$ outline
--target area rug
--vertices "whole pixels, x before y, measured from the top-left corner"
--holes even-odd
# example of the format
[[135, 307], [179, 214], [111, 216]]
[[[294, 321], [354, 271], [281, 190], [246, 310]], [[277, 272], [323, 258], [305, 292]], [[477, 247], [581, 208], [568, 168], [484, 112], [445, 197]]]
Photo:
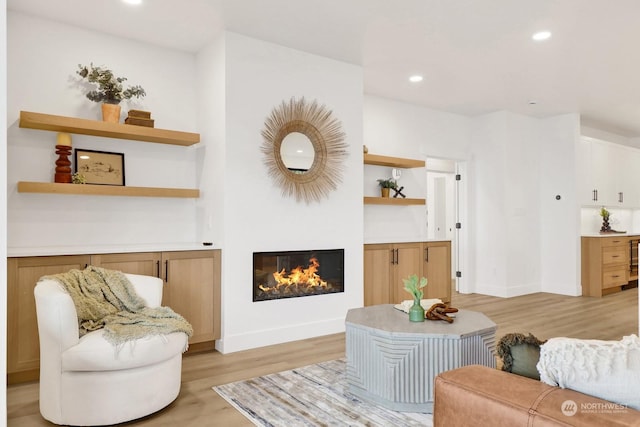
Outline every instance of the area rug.
[[323, 426], [359, 426], [376, 427], [433, 426], [432, 414], [397, 412], [366, 403], [348, 393], [345, 376], [346, 362], [344, 358], [237, 382], [213, 387], [215, 391], [257, 426], [272, 427]]

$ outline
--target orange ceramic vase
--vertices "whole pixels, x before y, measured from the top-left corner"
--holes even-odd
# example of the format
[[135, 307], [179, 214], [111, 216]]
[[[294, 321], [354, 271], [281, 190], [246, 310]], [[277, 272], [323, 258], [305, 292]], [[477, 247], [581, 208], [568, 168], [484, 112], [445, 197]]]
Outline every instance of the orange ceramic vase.
[[102, 106], [102, 113], [103, 121], [108, 122], [119, 123], [120, 119], [121, 110], [121, 106], [119, 104], [115, 104], [103, 103]]

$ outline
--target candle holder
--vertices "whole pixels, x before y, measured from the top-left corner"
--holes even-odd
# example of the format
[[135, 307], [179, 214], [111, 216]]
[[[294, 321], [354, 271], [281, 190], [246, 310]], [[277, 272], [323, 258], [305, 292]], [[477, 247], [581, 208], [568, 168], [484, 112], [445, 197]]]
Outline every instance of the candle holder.
[[71, 162], [68, 158], [69, 155], [71, 155], [71, 147], [66, 145], [55, 145], [56, 152], [59, 156], [55, 163], [56, 164], [54, 180], [57, 183], [72, 183]]

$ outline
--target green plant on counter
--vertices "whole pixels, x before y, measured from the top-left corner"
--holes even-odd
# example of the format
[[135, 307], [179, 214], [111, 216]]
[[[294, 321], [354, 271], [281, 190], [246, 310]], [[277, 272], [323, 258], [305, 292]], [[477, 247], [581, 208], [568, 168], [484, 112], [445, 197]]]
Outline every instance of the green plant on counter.
[[418, 279], [418, 276], [414, 274], [403, 280], [404, 285], [404, 289], [408, 292], [413, 296], [414, 300], [419, 301], [423, 298], [423, 292], [422, 288], [424, 288], [427, 284], [427, 278], [425, 277]]
[[600, 216], [601, 216], [606, 219], [610, 217], [610, 212], [604, 207], [602, 207], [600, 211]]

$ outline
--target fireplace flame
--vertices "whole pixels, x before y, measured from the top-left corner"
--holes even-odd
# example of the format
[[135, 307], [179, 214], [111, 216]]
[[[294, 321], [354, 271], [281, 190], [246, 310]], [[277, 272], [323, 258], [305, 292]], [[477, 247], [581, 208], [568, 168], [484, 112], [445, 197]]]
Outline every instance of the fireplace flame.
[[258, 285], [263, 292], [271, 294], [275, 293], [282, 294], [297, 294], [325, 292], [331, 288], [331, 285], [325, 281], [317, 274], [320, 264], [316, 258], [310, 258], [309, 265], [306, 269], [299, 265], [293, 269], [287, 274], [286, 269], [272, 273], [276, 283], [273, 287], [265, 285]]

